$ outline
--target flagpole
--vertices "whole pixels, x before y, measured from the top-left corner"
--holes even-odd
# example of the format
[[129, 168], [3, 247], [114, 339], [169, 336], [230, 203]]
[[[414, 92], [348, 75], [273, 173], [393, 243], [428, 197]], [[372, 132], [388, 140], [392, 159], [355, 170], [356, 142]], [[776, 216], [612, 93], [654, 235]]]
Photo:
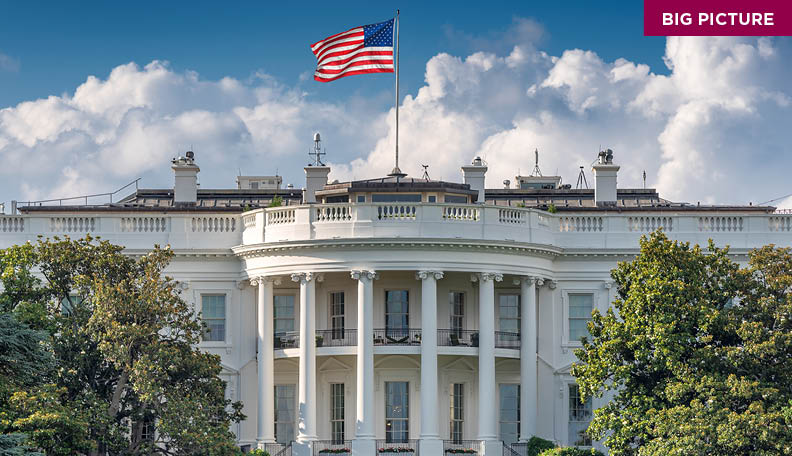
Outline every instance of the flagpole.
[[395, 167], [390, 176], [401, 177], [406, 176], [401, 171], [399, 167], [399, 52], [400, 48], [399, 41], [399, 11], [397, 8], [397, 13], [395, 19], [395, 43], [396, 47], [395, 66], [395, 71], [396, 75], [395, 82], [396, 87], [395, 112], [396, 116], [395, 121]]

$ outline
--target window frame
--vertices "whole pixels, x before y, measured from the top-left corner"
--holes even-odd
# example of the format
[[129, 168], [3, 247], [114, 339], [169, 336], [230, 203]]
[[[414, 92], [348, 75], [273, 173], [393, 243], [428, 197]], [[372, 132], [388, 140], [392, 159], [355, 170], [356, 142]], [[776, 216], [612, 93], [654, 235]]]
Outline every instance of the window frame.
[[[464, 432], [465, 422], [465, 383], [451, 383], [450, 387], [449, 402], [449, 439], [456, 444], [461, 444], [464, 439], [465, 431]], [[457, 386], [459, 386], [459, 394], [457, 391]], [[456, 406], [458, 400], [459, 406]], [[455, 413], [459, 410], [459, 414]]]
[[[331, 339], [336, 340], [340, 340], [345, 338], [346, 322], [346, 294], [344, 290], [329, 291], [327, 300], [328, 306], [328, 328], [330, 332]], [[335, 296], [340, 295], [342, 296], [341, 309], [341, 313], [336, 315], [335, 311], [336, 307]], [[336, 324], [340, 320], [341, 325], [337, 329]]]
[[[297, 424], [298, 418], [298, 389], [296, 384], [292, 383], [276, 383], [273, 387], [273, 395], [274, 403], [273, 407], [274, 413], [273, 421], [274, 431], [274, 435], [277, 443], [287, 445], [296, 439], [298, 428]], [[283, 421], [278, 421], [278, 401], [277, 388], [279, 387], [292, 387], [293, 391], [292, 412], [292, 418], [291, 423]], [[278, 438], [278, 423], [291, 424], [292, 433], [292, 440], [281, 442]]]
[[[449, 290], [448, 294], [449, 304], [449, 327], [450, 331], [455, 332], [459, 337], [464, 329], [465, 331], [467, 321], [466, 308], [467, 294], [465, 291], [453, 290]], [[457, 303], [455, 299], [457, 295], [461, 295], [461, 314], [455, 313]], [[455, 321], [457, 318], [459, 322], [459, 326], [455, 326]]]
[[[410, 324], [410, 288], [388, 288], [384, 290], [383, 302], [384, 320], [384, 326], [386, 333], [396, 332], [405, 335], [405, 336], [409, 334]], [[392, 313], [395, 315], [404, 315], [406, 318], [406, 326], [392, 327], [388, 325], [390, 311], [388, 311], [388, 294], [392, 292], [402, 292], [406, 293], [406, 312]]]
[[[198, 304], [200, 305], [201, 319], [202, 323], [207, 320], [204, 316], [203, 309], [204, 302], [203, 301], [204, 297], [217, 296], [222, 296], [224, 300], [224, 309], [223, 324], [224, 334], [222, 339], [218, 340], [205, 340], [203, 332], [201, 338], [201, 344], [209, 346], [227, 346], [229, 343], [229, 323], [230, 319], [229, 310], [230, 309], [229, 304], [231, 293], [226, 290], [198, 290]], [[209, 320], [220, 320], [217, 318], [211, 318]]]
[[501, 312], [501, 297], [506, 296], [516, 296], [517, 304], [517, 312], [518, 316], [515, 318], [509, 316], [508, 320], [517, 320], [517, 327], [515, 333], [519, 334], [521, 329], [522, 309], [521, 295], [520, 291], [503, 290], [496, 293], [497, 319], [498, 324], [497, 331], [504, 332], [513, 332], [511, 331], [506, 331], [501, 324], [502, 320], [504, 319]]
[[[330, 433], [333, 444], [343, 444], [345, 440], [346, 434], [345, 424], [346, 410], [345, 384], [341, 382], [330, 382]], [[341, 398], [340, 405], [340, 418], [337, 414], [336, 401], [337, 396]], [[340, 439], [338, 437], [336, 425], [340, 425]], [[340, 397], [336, 389], [340, 388]]]
[[274, 336], [285, 333], [283, 332], [277, 332], [277, 320], [289, 320], [283, 317], [279, 318], [276, 311], [277, 307], [275, 303], [278, 297], [292, 297], [292, 315], [291, 319], [292, 323], [292, 330], [284, 332], [287, 333], [296, 331], [298, 318], [298, 298], [296, 293], [284, 290], [283, 292], [278, 292], [273, 294], [273, 333]]
[[503, 421], [503, 410], [501, 407], [502, 403], [502, 386], [507, 385], [516, 386], [517, 390], [516, 410], [517, 416], [516, 422], [517, 426], [516, 432], [515, 441], [519, 441], [521, 430], [521, 396], [522, 392], [520, 383], [507, 382], [498, 383], [497, 397], [498, 403], [498, 435], [499, 439], [505, 442], [502, 431], [503, 425], [505, 423], [515, 423], [515, 421]]
[[594, 443], [593, 439], [587, 436], [588, 441], [581, 445], [577, 445], [577, 441], [570, 441], [569, 437], [570, 433], [570, 424], [575, 423], [592, 423], [594, 407], [593, 404], [593, 398], [589, 397], [585, 403], [581, 403], [577, 400], [578, 409], [585, 413], [588, 407], [589, 419], [586, 421], [574, 421], [571, 419], [572, 411], [571, 407], [573, 398], [572, 395], [572, 389], [574, 388], [578, 389], [578, 398], [579, 396], [579, 387], [576, 382], [570, 381], [565, 383], [566, 387], [564, 391], [564, 397], [566, 400], [566, 433], [567, 445], [583, 449], [589, 449], [593, 447]]
[[[386, 443], [407, 443], [410, 438], [410, 410], [411, 392], [410, 394], [411, 383], [409, 380], [389, 379], [384, 381], [383, 387], [384, 397], [384, 414], [385, 436]], [[405, 385], [406, 400], [404, 404], [406, 408], [405, 418], [388, 418], [388, 383], [401, 383]], [[388, 422], [393, 420], [406, 422], [405, 432], [406, 430], [406, 439], [395, 441], [391, 440], [393, 436], [389, 437]]]
[[570, 328], [569, 321], [570, 312], [569, 311], [569, 295], [573, 295], [588, 294], [592, 295], [592, 311], [595, 309], [599, 309], [599, 305], [601, 290], [588, 287], [575, 288], [577, 287], [564, 288], [561, 293], [562, 307], [562, 348], [571, 348], [581, 347], [582, 343], [579, 341], [570, 340], [569, 335]]

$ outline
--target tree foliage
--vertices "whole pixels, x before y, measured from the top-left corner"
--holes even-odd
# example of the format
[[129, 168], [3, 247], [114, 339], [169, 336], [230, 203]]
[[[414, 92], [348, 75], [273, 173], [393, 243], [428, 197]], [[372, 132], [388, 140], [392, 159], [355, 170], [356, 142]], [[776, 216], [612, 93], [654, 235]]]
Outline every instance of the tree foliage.
[[585, 397], [601, 397], [606, 393], [607, 404], [596, 411], [588, 432], [595, 439], [604, 438], [611, 455], [767, 455], [792, 454], [792, 266], [792, 249], [766, 246], [749, 253], [748, 265], [742, 268], [728, 257], [728, 249], [718, 249], [711, 243], [707, 249], [671, 241], [661, 231], [641, 240], [640, 253], [632, 262], [620, 263], [612, 273], [618, 287], [618, 296], [605, 315], [595, 311], [589, 327], [591, 338], [575, 353], [580, 361], [571, 369]]
[[[199, 318], [179, 295], [178, 284], [162, 273], [174, 255], [171, 250], [157, 247], [136, 259], [122, 253], [122, 247], [87, 237], [79, 240], [63, 239], [45, 240], [0, 251], [3, 291], [0, 295], [0, 309], [7, 319], [10, 314], [39, 335], [43, 334], [52, 365], [32, 378], [39, 379], [35, 388], [17, 391], [10, 396], [3, 432], [24, 432], [32, 445], [52, 454], [233, 454], [235, 450], [229, 424], [243, 418], [240, 412], [241, 404], [225, 400], [225, 383], [218, 377], [221, 370], [219, 357], [201, 351], [196, 347], [205, 328]], [[146, 438], [144, 426], [156, 427], [156, 437]], [[29, 365], [21, 369], [28, 374], [35, 372], [38, 366]], [[31, 354], [19, 353], [33, 364], [37, 364]], [[4, 335], [0, 318], [0, 337]]]

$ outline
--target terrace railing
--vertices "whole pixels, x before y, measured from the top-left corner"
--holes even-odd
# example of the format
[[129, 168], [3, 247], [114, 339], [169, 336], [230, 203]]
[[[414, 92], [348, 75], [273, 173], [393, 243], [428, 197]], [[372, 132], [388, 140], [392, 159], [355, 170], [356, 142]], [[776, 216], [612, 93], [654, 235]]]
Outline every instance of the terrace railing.
[[437, 329], [437, 342], [438, 346], [448, 346], [471, 347], [478, 347], [479, 341], [479, 330], [446, 329]]
[[421, 341], [422, 333], [421, 329], [403, 328], [384, 328], [380, 329], [374, 329], [374, 346], [389, 345], [420, 345]]

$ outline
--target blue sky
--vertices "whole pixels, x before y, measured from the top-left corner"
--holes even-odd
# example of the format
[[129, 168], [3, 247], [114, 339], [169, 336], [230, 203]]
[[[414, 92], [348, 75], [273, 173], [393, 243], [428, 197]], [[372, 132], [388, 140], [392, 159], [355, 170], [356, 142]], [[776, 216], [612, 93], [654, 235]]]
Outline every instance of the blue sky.
[[[243, 80], [261, 70], [288, 84], [299, 82], [302, 74], [312, 71], [316, 62], [308, 47], [309, 43], [348, 28], [390, 18], [398, 6], [401, 10], [401, 36], [402, 92], [413, 93], [423, 84], [425, 62], [438, 53], [466, 54], [476, 50], [503, 51], [514, 43], [509, 34], [514, 18], [533, 18], [544, 32], [535, 36], [537, 46], [555, 56], [567, 49], [593, 49], [607, 61], [620, 57], [649, 64], [653, 72], [668, 73], [662, 60], [665, 42], [662, 37], [642, 37], [642, 1], [565, 1], [562, 8], [555, 2], [524, 1], [518, 2], [398, 2], [387, 5], [383, 2], [274, 2], [164, 1], [109, 2], [101, 1], [60, 2], [4, 2], [0, 16], [0, 51], [18, 63], [16, 71], [0, 71], [0, 107], [14, 105], [22, 101], [71, 92], [90, 75], [105, 77], [114, 66], [133, 61], [142, 64], [155, 60], [168, 60], [174, 70], [193, 70], [209, 80], [229, 76]], [[352, 93], [368, 94], [391, 87], [392, 79], [385, 75], [367, 78], [346, 78], [326, 86], [307, 79], [302, 87], [323, 99], [341, 99]]]
[[[575, 182], [580, 167], [592, 163], [600, 146], [612, 148], [620, 165], [619, 186], [642, 187], [641, 175], [666, 198], [675, 201], [743, 204], [760, 202], [791, 193], [787, 171], [792, 165], [792, 79], [792, 37], [643, 37], [642, 1], [617, 2], [401, 2], [397, 4], [276, 2], [4, 2], [0, 7], [0, 203], [107, 192], [140, 177], [143, 188], [168, 188], [173, 184], [169, 160], [192, 146], [200, 163], [202, 188], [231, 188], [238, 172], [255, 175], [281, 173], [286, 183], [304, 186], [303, 171], [313, 132], [320, 131], [327, 147], [332, 179], [372, 178], [391, 171], [395, 143], [393, 77], [387, 74], [355, 76], [322, 85], [311, 78], [316, 63], [308, 44], [352, 27], [385, 20], [401, 9], [400, 165], [405, 172], [420, 176], [422, 164], [429, 164], [431, 177], [459, 181], [460, 167], [479, 155], [489, 162], [488, 185], [493, 186], [533, 167], [533, 150], [539, 148], [543, 173], [561, 175], [565, 182]], [[792, 198], [781, 205], [792, 207]]]

